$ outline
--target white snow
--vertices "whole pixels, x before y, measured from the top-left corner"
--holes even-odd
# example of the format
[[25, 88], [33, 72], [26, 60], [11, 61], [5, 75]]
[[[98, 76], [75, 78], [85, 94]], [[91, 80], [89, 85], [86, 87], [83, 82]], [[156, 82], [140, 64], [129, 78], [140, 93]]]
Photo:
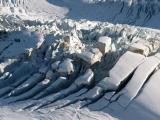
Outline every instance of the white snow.
[[[153, 28], [160, 28], [159, 19], [159, 15], [160, 2], [156, 0], [151, 1], [145, 0], [0, 0], [0, 106], [0, 120], [61, 120], [65, 118], [67, 120], [118, 120], [158, 120], [160, 117], [160, 111], [159, 78], [160, 72], [159, 68], [160, 58], [159, 50], [160, 46], [160, 33], [159, 29], [150, 29]], [[106, 93], [104, 92], [109, 89], [113, 89], [115, 92]], [[59, 109], [56, 109], [69, 102], [69, 105]], [[86, 103], [90, 103], [84, 108], [79, 108]], [[34, 110], [42, 105], [41, 109]], [[37, 100], [38, 96], [43, 98]], [[110, 104], [108, 98], [112, 101]], [[145, 27], [138, 27], [137, 25]]]
[[103, 36], [99, 38], [98, 41], [97, 46], [102, 53], [105, 54], [110, 50], [111, 46], [111, 42], [112, 42], [111, 38], [110, 38], [106, 36]]
[[45, 18], [53, 19], [58, 18], [56, 17], [63, 18], [65, 16], [68, 11], [68, 9], [63, 7], [57, 6], [49, 3], [45, 0], [39, 0], [37, 3], [37, 0], [15, 0], [11, 1], [1, 0], [0, 3], [1, 10], [0, 10], [2, 15], [10, 14], [17, 15], [22, 18], [25, 19], [38, 19], [36, 18], [47, 19]]
[[132, 45], [131, 46], [129, 49], [130, 51], [139, 53], [140, 54], [147, 56], [149, 55], [149, 48], [146, 46], [140, 43], [135, 43]]
[[74, 73], [74, 67], [72, 63], [73, 60], [71, 59], [66, 59], [61, 63], [60, 64], [58, 68], [57, 72], [61, 74], [68, 74], [68, 75], [72, 73], [73, 71]]
[[145, 57], [142, 55], [128, 51], [118, 60], [118, 61], [114, 67], [110, 70], [109, 74], [110, 80], [109, 80], [112, 84], [117, 86], [118, 85], [119, 85], [121, 81], [125, 80], [137, 67], [145, 60]]
[[[159, 59], [157, 59], [157, 58], [153, 56], [154, 57], [150, 57], [145, 60], [145, 62], [144, 62], [138, 67], [133, 75], [133, 76], [127, 85], [121, 92], [123, 93], [122, 98], [121, 96], [119, 100], [118, 100], [122, 106], [127, 106], [136, 96], [139, 92], [144, 83], [148, 80], [147, 79], [152, 73], [160, 63]], [[127, 96], [126, 98], [124, 97]]]
[[78, 52], [77, 57], [85, 61], [86, 62], [90, 63], [88, 64], [93, 64], [97, 62], [101, 61], [102, 54], [99, 49], [95, 48], [87, 51], [81, 52], [83, 53], [79, 53]]

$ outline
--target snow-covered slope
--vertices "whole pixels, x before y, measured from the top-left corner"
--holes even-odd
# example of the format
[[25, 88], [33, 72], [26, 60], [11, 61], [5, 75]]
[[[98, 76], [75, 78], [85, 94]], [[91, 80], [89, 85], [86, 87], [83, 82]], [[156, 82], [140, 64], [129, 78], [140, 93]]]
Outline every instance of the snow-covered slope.
[[[122, 120], [159, 120], [160, 116], [160, 97], [158, 93], [159, 89], [159, 74], [160, 56], [159, 52], [160, 44], [160, 33], [159, 29], [143, 28], [134, 25], [138, 25], [149, 26], [152, 22], [152, 26], [158, 28], [160, 24], [154, 23], [153, 18], [157, 18], [159, 13], [159, 1], [117, 0], [47, 0], [39, 0], [39, 3], [35, 0], [0, 0], [1, 9], [0, 16], [0, 107], [0, 119], [5, 120], [15, 119], [34, 120], [61, 120], [65, 118], [67, 120], [103, 120], [119, 119]], [[125, 24], [113, 24], [115, 23], [127, 23]]]
[[0, 0], [0, 8], [1, 15], [7, 15], [11, 14], [14, 15], [18, 15], [20, 17], [28, 19], [38, 19], [36, 18], [46, 19], [50, 18], [51, 19], [59, 17], [59, 18], [63, 18], [66, 14], [68, 11], [68, 9], [63, 7], [58, 6], [49, 4], [46, 0], [39, 0], [37, 3], [37, 0], [6, 0]]
[[[134, 25], [150, 27], [151, 28], [160, 28], [159, 23], [160, 14], [159, 7], [160, 9], [159, 1], [157, 0], [111, 0], [65, 0], [53, 1], [55, 0], [48, 0], [49, 2], [57, 5], [62, 6], [69, 8], [69, 10], [68, 15], [67, 13], [68, 18], [77, 19], [86, 19], [90, 20], [107, 21], [113, 23], [118, 23]], [[83, 11], [82, 9], [83, 7]]]
[[[43, 117], [47, 118], [48, 114], [54, 114], [60, 119], [59, 112], [63, 110], [70, 115], [76, 110], [79, 115], [82, 119], [85, 118], [84, 113], [88, 111], [85, 109], [79, 110], [79, 106], [86, 104], [91, 104], [87, 107], [92, 114], [85, 119], [94, 119], [91, 111], [100, 111], [95, 115], [101, 119], [103, 117], [107, 120], [107, 117], [103, 115], [109, 113], [113, 116], [127, 120], [131, 115], [134, 120], [135, 118], [140, 119], [158, 119], [159, 114], [158, 107], [155, 109], [148, 104], [148, 99], [150, 92], [146, 87], [145, 93], [141, 92], [140, 96], [135, 98], [141, 89], [151, 73], [159, 63], [155, 57], [152, 61], [152, 58], [147, 58], [145, 56], [136, 54], [129, 56], [126, 54], [126, 59], [130, 58], [130, 63], [126, 64], [126, 62], [116, 62], [119, 58], [126, 50], [130, 49], [129, 46], [140, 38], [146, 40], [146, 45], [151, 43], [151, 47], [148, 52], [152, 57], [159, 47], [159, 39], [160, 35], [159, 31], [149, 29], [118, 24], [114, 25], [110, 23], [92, 22], [84, 20], [80, 21], [66, 19], [64, 20], [54, 20], [47, 23], [35, 22], [32, 21], [28, 22], [21, 22], [17, 30], [21, 30], [20, 32], [16, 31], [10, 31], [10, 28], [8, 27], [9, 32], [1, 32], [2, 47], [0, 58], [1, 62], [0, 95], [2, 104], [11, 103], [10, 107], [16, 110], [17, 112], [22, 110], [25, 116], [25, 110], [33, 110], [37, 109], [43, 113]], [[100, 36], [108, 36], [112, 38], [111, 50], [99, 62], [90, 66], [87, 62], [90, 58], [84, 59], [86, 62], [80, 62], [77, 54], [92, 48], [95, 48], [98, 40]], [[121, 98], [118, 106], [116, 102], [108, 107], [116, 110], [111, 110], [105, 107], [108, 103], [104, 96], [108, 96], [108, 94], [101, 93], [101, 89], [106, 89], [111, 85], [106, 81], [106, 77], [111, 76], [111, 82], [117, 86], [121, 86], [120, 84], [125, 78], [124, 76], [130, 75], [139, 64], [140, 66], [134, 74], [130, 82], [127, 82], [127, 86], [115, 95], [115, 99], [121, 93], [125, 93], [126, 90], [131, 91], [132, 97], [128, 98], [124, 96], [131, 96], [127, 93]], [[119, 69], [124, 70], [120, 72], [121, 78], [116, 77], [115, 70], [117, 73]], [[158, 106], [157, 100], [158, 102], [159, 97], [156, 99], [152, 99], [152, 104]], [[132, 101], [130, 105], [125, 112], [123, 110], [130, 100]], [[135, 62], [138, 59], [133, 68], [130, 68], [133, 58]], [[42, 117], [41, 115], [35, 111], [32, 116]], [[143, 42], [141, 49], [147, 51], [148, 47], [143, 47]], [[87, 96], [92, 96], [88, 98], [92, 101], [85, 100]], [[149, 86], [154, 83], [147, 82]], [[136, 84], [140, 79], [141, 84]], [[147, 65], [153, 63], [153, 67]], [[55, 107], [49, 107], [52, 103]], [[95, 87], [93, 84], [94, 80], [96, 82]], [[119, 67], [114, 66], [115, 62]], [[66, 74], [71, 74], [67, 78]], [[143, 103], [142, 104], [143, 98], [146, 98]], [[57, 64], [59, 67], [57, 70], [56, 66]], [[132, 47], [131, 51], [136, 48]], [[133, 84], [136, 89], [132, 88]], [[144, 55], [148, 55], [145, 51]], [[148, 69], [148, 73], [144, 71]], [[95, 78], [92, 80], [93, 74]], [[97, 60], [96, 56], [95, 58], [91, 58]], [[72, 59], [68, 61], [67, 58]], [[140, 58], [144, 59], [142, 62]], [[79, 100], [83, 102], [78, 103]], [[143, 111], [137, 113], [136, 111]], [[151, 60], [147, 62], [147, 59]], [[141, 65], [143, 69], [141, 71]], [[23, 101], [22, 103], [17, 101]], [[54, 110], [60, 108], [60, 110]], [[76, 116], [75, 119], [79, 119]], [[75, 104], [71, 107], [74, 102]], [[3, 109], [6, 110], [5, 106]], [[123, 56], [121, 58], [123, 61]], [[144, 65], [142, 64], [144, 60]]]
[[28, 19], [39, 18], [43, 19], [54, 18], [61, 18], [65, 17], [78, 20], [81, 19], [85, 19], [97, 21], [104, 21], [106, 22], [117, 23], [135, 25], [153, 28], [160, 28], [159, 23], [160, 13], [159, 8], [160, 10], [160, 2], [157, 0], [147, 1], [149, 0], [75, 0], [39, 0], [39, 3], [35, 0], [10, 0], [12, 1], [1, 0], [0, 2], [1, 10], [1, 14], [10, 14], [17, 15], [24, 18]]

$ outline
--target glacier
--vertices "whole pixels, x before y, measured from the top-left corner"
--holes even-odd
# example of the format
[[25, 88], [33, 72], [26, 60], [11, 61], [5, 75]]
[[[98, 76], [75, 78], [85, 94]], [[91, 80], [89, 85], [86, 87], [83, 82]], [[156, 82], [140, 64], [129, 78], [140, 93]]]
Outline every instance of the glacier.
[[0, 120], [63, 120], [64, 118], [67, 120], [120, 120], [159, 120], [160, 116], [160, 97], [158, 93], [159, 89], [160, 48], [159, 13], [159, 0], [145, 0], [71, 0], [0, 0], [0, 107]]

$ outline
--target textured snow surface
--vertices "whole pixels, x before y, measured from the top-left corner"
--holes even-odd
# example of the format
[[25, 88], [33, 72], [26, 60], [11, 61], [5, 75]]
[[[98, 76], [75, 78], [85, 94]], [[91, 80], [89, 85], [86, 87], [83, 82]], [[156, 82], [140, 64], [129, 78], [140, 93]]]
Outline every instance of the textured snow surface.
[[160, 104], [159, 85], [160, 69], [160, 30], [151, 28], [160, 28], [159, 19], [159, 0], [150, 1], [146, 0], [37, 0], [0, 0], [0, 120], [91, 120], [159, 120], [160, 116]]
[[19, 17], [23, 17], [23, 19], [38, 19], [36, 18], [46, 19], [48, 18], [53, 19], [58, 18], [56, 17], [63, 18], [65, 16], [68, 11], [68, 9], [63, 7], [57, 6], [52, 4], [52, 5], [45, 0], [39, 0], [37, 3], [37, 0], [0, 0], [0, 11], [2, 15], [9, 15], [7, 14], [18, 15]]
[[42, 19], [46, 20], [58, 18], [63, 18], [65, 17], [77, 20], [84, 19], [109, 22], [114, 23], [120, 23], [147, 27], [154, 28], [160, 28], [159, 22], [160, 14], [160, 2], [157, 0], [104, 0], [53, 0], [39, 0], [39, 3], [35, 0], [1, 0], [0, 3], [0, 10], [3, 15], [13, 14], [26, 19]]
[[103, 120], [101, 119], [108, 120], [119, 120], [117, 119], [112, 117], [106, 113], [100, 112], [91, 112], [86, 109], [87, 110], [77, 110], [72, 107], [70, 107], [63, 109], [55, 111], [49, 112], [51, 111], [47, 110], [41, 112], [25, 111], [15, 110], [15, 106], [13, 109], [6, 107], [2, 108], [1, 107], [0, 112], [1, 112], [0, 117], [1, 120], [64, 120], [62, 119], [69, 120], [77, 120], [81, 119], [86, 120]]
[[[134, 25], [143, 26], [153, 28], [160, 28], [159, 22], [160, 16], [160, 12], [159, 10], [160, 6], [160, 2], [157, 0], [75, 0], [61, 0], [55, 1], [57, 0], [47, 0], [51, 3], [68, 8], [69, 10], [68, 14], [67, 15], [68, 18], [77, 19], [75, 20], [83, 19], [94, 20], [111, 22], [112, 23], [118, 23]], [[82, 7], [83, 9], [83, 10], [81, 9]]]

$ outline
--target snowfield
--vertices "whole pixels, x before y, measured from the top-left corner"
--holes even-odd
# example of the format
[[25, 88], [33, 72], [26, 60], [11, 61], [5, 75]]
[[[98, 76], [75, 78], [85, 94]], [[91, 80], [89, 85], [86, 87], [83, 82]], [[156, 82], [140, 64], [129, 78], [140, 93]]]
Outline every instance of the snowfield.
[[0, 120], [82, 120], [159, 120], [160, 116], [160, 98], [159, 91], [160, 63], [160, 33], [159, 29], [160, 25], [158, 20], [159, 16], [159, 0], [150, 1], [146, 0], [37, 0], [0, 0], [0, 107]]

